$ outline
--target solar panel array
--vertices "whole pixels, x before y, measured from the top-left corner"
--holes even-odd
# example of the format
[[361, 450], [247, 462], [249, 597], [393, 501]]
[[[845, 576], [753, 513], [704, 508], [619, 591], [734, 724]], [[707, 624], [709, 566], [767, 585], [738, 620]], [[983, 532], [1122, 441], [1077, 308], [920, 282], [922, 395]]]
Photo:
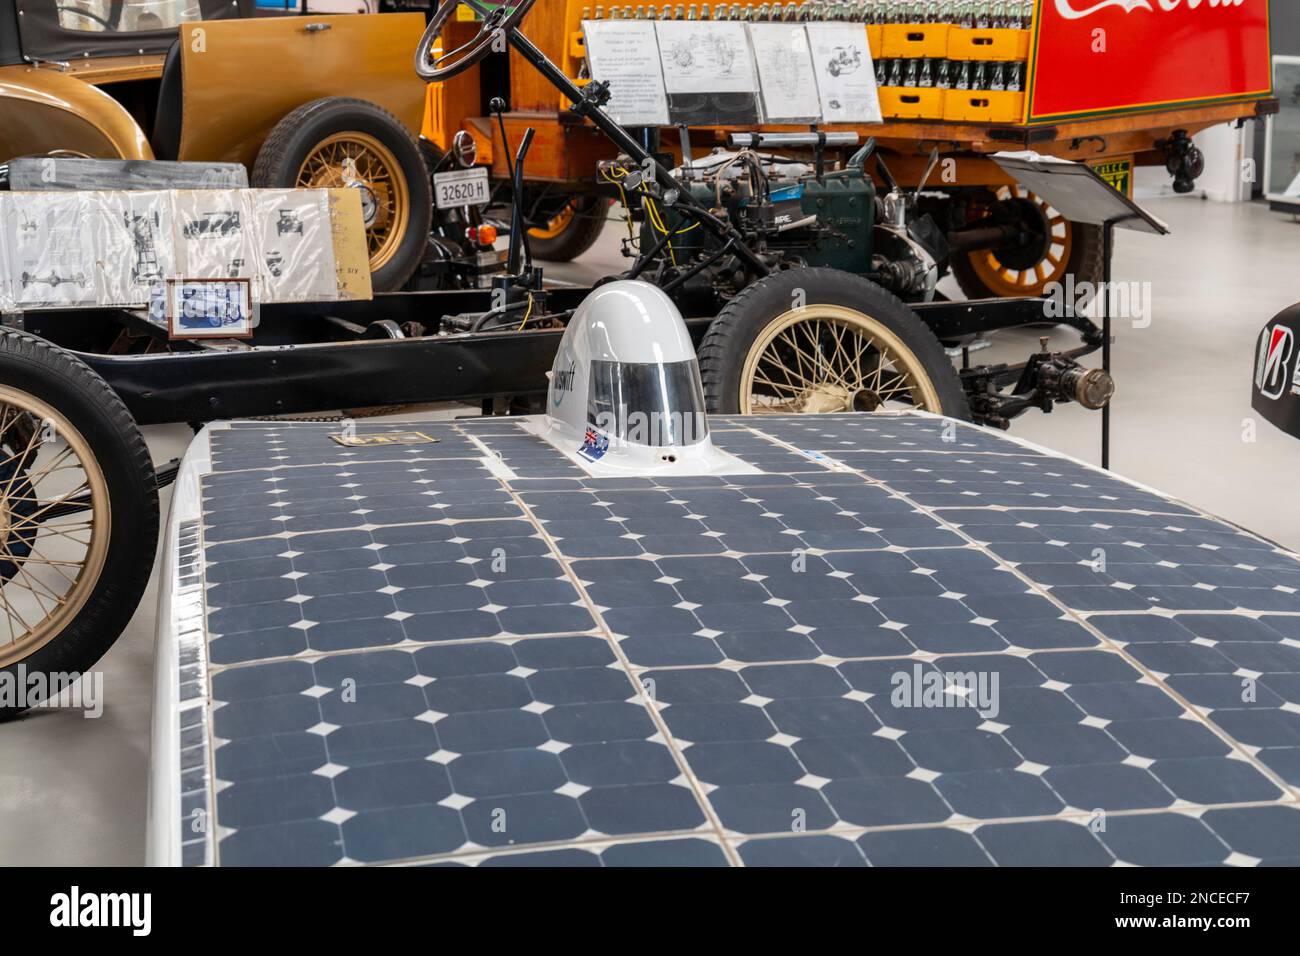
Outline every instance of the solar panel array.
[[[790, 865], [1300, 863], [1300, 560], [1274, 545], [1160, 495], [997, 434], [929, 416], [714, 418], [714, 442], [762, 471], [744, 476], [594, 478], [513, 419], [361, 425], [360, 434], [420, 430], [438, 443], [340, 447], [329, 424], [241, 423], [211, 431], [212, 472], [202, 480], [207, 721], [182, 716], [183, 861], [196, 864]], [[213, 815], [214, 827], [190, 826], [196, 806]]]

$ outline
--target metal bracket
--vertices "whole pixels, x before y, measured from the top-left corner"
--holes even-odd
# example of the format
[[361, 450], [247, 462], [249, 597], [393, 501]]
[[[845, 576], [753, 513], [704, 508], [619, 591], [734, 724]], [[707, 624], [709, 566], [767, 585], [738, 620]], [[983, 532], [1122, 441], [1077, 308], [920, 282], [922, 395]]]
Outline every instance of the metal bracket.
[[1098, 145], [1096, 152], [1099, 154], [1105, 153], [1107, 148], [1107, 142], [1105, 138], [1099, 135], [1087, 135], [1089, 136], [1076, 137], [1072, 139], [1070, 147], [1071, 151], [1080, 150], [1085, 143], [1091, 141], [1095, 141]]
[[608, 81], [598, 81], [594, 80], [583, 87], [580, 99], [571, 105], [571, 110], [583, 116], [588, 115], [593, 107], [598, 108], [607, 104], [611, 96]]

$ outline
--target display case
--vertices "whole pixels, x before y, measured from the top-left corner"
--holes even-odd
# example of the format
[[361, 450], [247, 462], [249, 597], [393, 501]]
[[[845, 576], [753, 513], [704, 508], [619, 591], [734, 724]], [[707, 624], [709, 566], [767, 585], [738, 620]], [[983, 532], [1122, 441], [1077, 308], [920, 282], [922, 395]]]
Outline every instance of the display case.
[[1279, 105], [1277, 114], [1268, 117], [1267, 125], [1264, 191], [1271, 208], [1300, 215], [1300, 56], [1274, 55], [1273, 60], [1273, 85]]

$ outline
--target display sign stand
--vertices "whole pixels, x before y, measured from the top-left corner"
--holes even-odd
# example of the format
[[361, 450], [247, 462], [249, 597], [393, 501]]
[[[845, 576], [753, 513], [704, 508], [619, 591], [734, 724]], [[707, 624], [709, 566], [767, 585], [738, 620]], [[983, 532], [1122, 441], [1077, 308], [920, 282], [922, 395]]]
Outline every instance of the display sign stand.
[[[1101, 226], [1103, 231], [1103, 269], [1101, 294], [1093, 299], [1099, 302], [1101, 324], [1103, 333], [1102, 367], [1109, 374], [1111, 366], [1112, 322], [1111, 309], [1112, 257], [1115, 228], [1121, 228], [1158, 235], [1170, 234], [1169, 227], [1126, 196], [1117, 191], [1088, 165], [1030, 153], [996, 153], [991, 157], [1001, 168], [1072, 222]], [[1110, 448], [1110, 403], [1101, 409], [1101, 467], [1109, 470]]]

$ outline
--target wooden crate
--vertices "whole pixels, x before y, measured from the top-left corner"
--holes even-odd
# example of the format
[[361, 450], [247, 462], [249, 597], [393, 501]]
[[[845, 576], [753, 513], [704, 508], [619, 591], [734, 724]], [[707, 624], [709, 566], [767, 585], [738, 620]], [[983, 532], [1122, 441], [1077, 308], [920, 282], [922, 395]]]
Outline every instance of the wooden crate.
[[1025, 94], [1021, 92], [947, 89], [943, 91], [942, 118], [950, 121], [980, 123], [1022, 123], [1025, 104]]
[[1029, 59], [1030, 31], [1017, 29], [977, 29], [953, 28], [947, 35], [947, 58], [951, 60], [996, 61], [1020, 61]]

